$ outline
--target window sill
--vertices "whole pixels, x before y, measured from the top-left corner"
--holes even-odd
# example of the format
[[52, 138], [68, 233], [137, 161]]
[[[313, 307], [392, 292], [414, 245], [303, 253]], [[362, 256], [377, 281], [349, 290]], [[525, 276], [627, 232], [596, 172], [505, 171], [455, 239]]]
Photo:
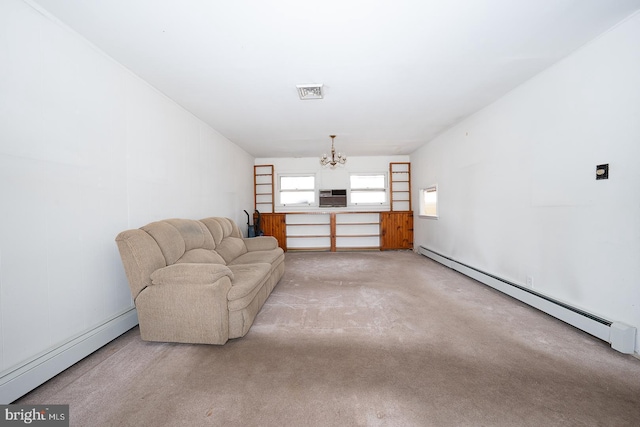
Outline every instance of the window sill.
[[418, 216], [421, 218], [429, 219], [433, 219], [435, 220], [439, 219], [439, 216], [435, 215], [429, 215], [419, 214]]

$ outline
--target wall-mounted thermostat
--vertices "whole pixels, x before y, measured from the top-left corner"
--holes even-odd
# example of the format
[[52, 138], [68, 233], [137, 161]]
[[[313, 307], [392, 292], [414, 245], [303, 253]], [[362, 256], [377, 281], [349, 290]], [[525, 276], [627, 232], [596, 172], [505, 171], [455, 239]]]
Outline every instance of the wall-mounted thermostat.
[[604, 164], [600, 165], [597, 165], [596, 170], [596, 180], [607, 179], [608, 179], [609, 168], [609, 164]]

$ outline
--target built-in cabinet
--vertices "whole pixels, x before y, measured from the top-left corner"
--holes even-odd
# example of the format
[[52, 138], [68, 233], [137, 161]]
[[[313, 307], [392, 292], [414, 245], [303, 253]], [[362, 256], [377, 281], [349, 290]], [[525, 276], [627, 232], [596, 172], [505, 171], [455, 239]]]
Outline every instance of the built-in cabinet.
[[286, 213], [286, 234], [287, 250], [331, 251], [352, 250], [380, 250], [380, 217], [378, 212], [324, 212], [318, 213], [308, 212]]
[[290, 213], [262, 214], [261, 219], [262, 229], [266, 235], [274, 236], [278, 241], [280, 246], [287, 251], [329, 251], [374, 250], [413, 249], [413, 212], [296, 212]]
[[331, 213], [306, 213], [289, 213], [285, 214], [286, 227], [285, 227], [287, 251], [298, 250], [321, 251], [328, 251], [332, 249], [333, 243]]
[[380, 250], [405, 249], [413, 249], [413, 212], [380, 212], [380, 227], [381, 243]]
[[335, 239], [334, 250], [380, 250], [380, 216], [378, 212], [336, 212], [334, 221], [335, 225], [334, 233]]
[[282, 213], [268, 213], [266, 214], [261, 214], [260, 221], [261, 228], [265, 235], [272, 236], [278, 240], [279, 246], [286, 251], [287, 249], [286, 226], [286, 214]]
[[275, 178], [273, 165], [254, 165], [255, 207], [261, 214], [261, 228], [265, 235], [273, 236], [278, 240], [280, 247], [288, 251], [331, 251], [413, 249], [413, 214], [411, 206], [410, 163], [406, 162], [389, 164], [390, 212], [335, 211], [331, 212], [297, 212], [275, 213]]
[[381, 250], [402, 249], [413, 249], [413, 217], [411, 195], [411, 166], [409, 162], [391, 162], [389, 168], [390, 212], [380, 212], [381, 236]]

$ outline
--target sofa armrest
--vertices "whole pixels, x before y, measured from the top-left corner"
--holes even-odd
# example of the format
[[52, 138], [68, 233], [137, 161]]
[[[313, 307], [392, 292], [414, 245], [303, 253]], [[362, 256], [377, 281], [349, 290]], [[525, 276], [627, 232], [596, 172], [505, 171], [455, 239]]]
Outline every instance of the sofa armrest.
[[150, 277], [153, 285], [162, 285], [201, 284], [210, 284], [214, 283], [223, 277], [229, 277], [232, 281], [234, 278], [232, 271], [226, 266], [219, 264], [195, 263], [180, 263], [164, 267], [153, 272]]
[[278, 242], [276, 238], [272, 236], [258, 236], [251, 238], [244, 238], [243, 240], [247, 249], [249, 252], [256, 251], [270, 250], [278, 247]]
[[[187, 267], [194, 269], [192, 265], [182, 265], [178, 264], [156, 271], [152, 285], [147, 287], [140, 292], [135, 300], [142, 339], [148, 341], [195, 343], [210, 344], [223, 344], [229, 339], [229, 313], [227, 296], [232, 286], [230, 276], [223, 270], [211, 264], [199, 264], [194, 270], [204, 270], [204, 275], [194, 275]], [[180, 270], [186, 271], [188, 275], [183, 278], [178, 274]], [[193, 283], [199, 280], [206, 283]], [[214, 280], [219, 272], [220, 276]], [[160, 282], [165, 279], [169, 282]]]

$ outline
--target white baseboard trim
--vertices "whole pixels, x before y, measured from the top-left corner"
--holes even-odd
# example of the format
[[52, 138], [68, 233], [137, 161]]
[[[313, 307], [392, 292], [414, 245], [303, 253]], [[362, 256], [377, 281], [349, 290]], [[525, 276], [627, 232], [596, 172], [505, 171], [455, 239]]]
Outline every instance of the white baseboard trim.
[[419, 245], [418, 252], [423, 255], [476, 280], [525, 303], [590, 334], [606, 342], [611, 343], [611, 326], [613, 322], [594, 315], [536, 292], [532, 290], [471, 267]]
[[138, 321], [136, 309], [131, 308], [99, 326], [78, 336], [67, 342], [35, 358], [4, 373], [0, 378], [0, 404], [9, 404], [97, 350], [111, 341], [137, 325]]

